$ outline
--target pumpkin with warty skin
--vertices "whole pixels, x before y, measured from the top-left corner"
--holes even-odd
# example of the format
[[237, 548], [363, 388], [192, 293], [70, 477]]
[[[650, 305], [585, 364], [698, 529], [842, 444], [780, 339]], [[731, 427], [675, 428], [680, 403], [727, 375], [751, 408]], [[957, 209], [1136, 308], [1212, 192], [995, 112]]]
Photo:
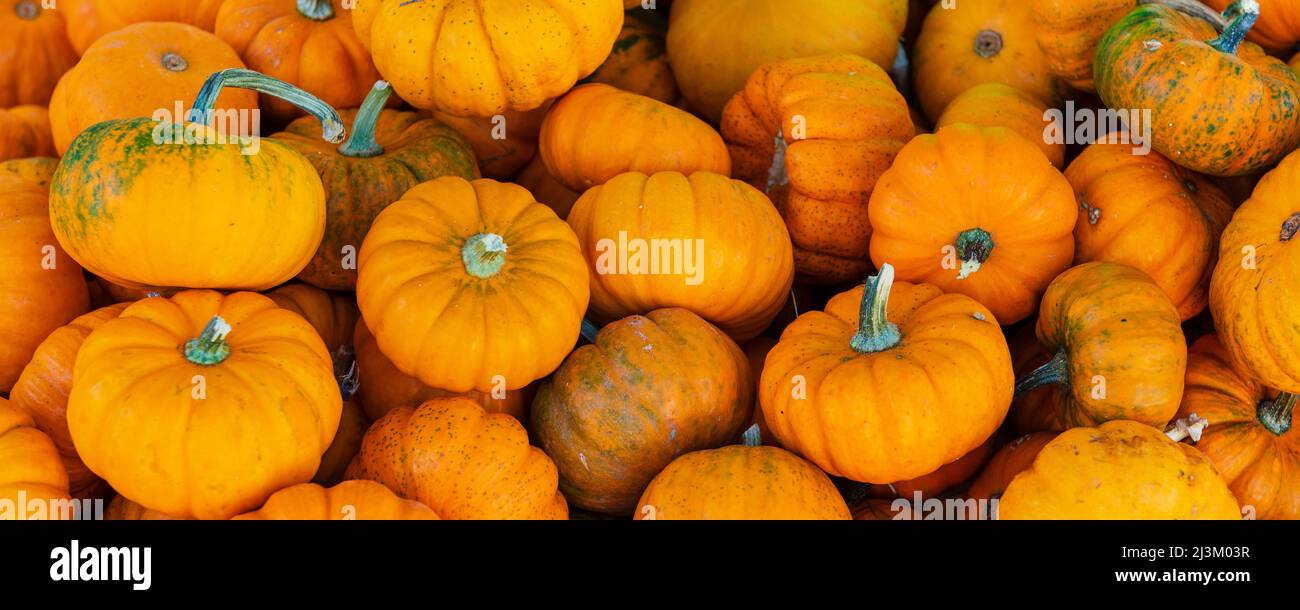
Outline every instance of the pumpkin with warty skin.
[[1037, 44], [1048, 61], [1048, 69], [1077, 90], [1094, 93], [1093, 68], [1098, 42], [1107, 30], [1136, 6], [1138, 0], [1032, 0], [1032, 16], [1036, 31]]
[[1098, 142], [1087, 147], [1067, 168], [1064, 175], [1073, 187], [1079, 204], [1079, 219], [1075, 226], [1075, 262], [1109, 261], [1126, 264], [1144, 271], [1173, 301], [1182, 321], [1198, 315], [1206, 306], [1212, 269], [1218, 257], [1219, 239], [1235, 208], [1225, 193], [1204, 176], [1177, 166], [1155, 150], [1141, 155], [1134, 152], [1134, 145]]
[[298, 275], [299, 279], [318, 287], [333, 290], [352, 290], [356, 287], [358, 251], [373, 221], [382, 210], [416, 185], [446, 175], [477, 179], [479, 172], [472, 152], [462, 137], [444, 125], [414, 113], [383, 109], [392, 89], [382, 81], [377, 83], [359, 111], [343, 111], [340, 115], [349, 134], [347, 141], [337, 146], [322, 139], [322, 125], [311, 117], [300, 118], [272, 137], [300, 153], [315, 167], [325, 188], [327, 214], [325, 232], [315, 256]]
[[537, 200], [551, 208], [560, 218], [565, 219], [581, 194], [567, 188], [551, 175], [542, 158], [539, 154], [533, 158], [524, 168], [509, 181], [515, 183], [529, 190]]
[[323, 485], [333, 485], [342, 481], [347, 467], [359, 452], [365, 434], [372, 421], [367, 418], [355, 395], [344, 398], [338, 429], [332, 441], [321, 457], [320, 465], [311, 481]]
[[34, 157], [49, 157], [57, 154], [52, 137], [48, 112], [43, 106], [25, 105], [6, 109], [0, 107], [0, 161]]
[[[49, 103], [49, 116], [55, 147], [60, 155], [67, 155], [72, 142], [78, 135], [99, 123], [145, 117], [164, 117], [175, 123], [184, 119], [174, 115], [185, 110], [211, 74], [227, 69], [245, 67], [236, 52], [213, 34], [181, 23], [140, 23], [108, 34], [86, 51], [81, 60], [60, 79]], [[256, 92], [229, 88], [216, 101], [215, 108], [222, 111], [221, 133], [229, 135], [249, 135], [255, 126], [250, 115], [243, 126], [233, 113], [247, 114], [258, 108]]]
[[1220, 339], [1240, 369], [1249, 373], [1269, 388], [1300, 394], [1300, 328], [1296, 327], [1298, 294], [1296, 287], [1300, 285], [1300, 209], [1294, 195], [1300, 187], [1300, 155], [1291, 154], [1261, 179], [1251, 198], [1236, 210], [1220, 241], [1220, 255], [1210, 285], [1210, 307]]
[[162, 520], [187, 520], [184, 518], [170, 515], [150, 509], [132, 501], [124, 496], [117, 495], [109, 503], [103, 514], [105, 520], [147, 521]]
[[[20, 518], [70, 518], [74, 515], [62, 514], [69, 506], [68, 476], [61, 462], [59, 453], [51, 439], [38, 429], [27, 414], [0, 396], [0, 520], [16, 520]], [[43, 514], [31, 511], [31, 504], [44, 509]]]
[[935, 123], [936, 130], [955, 123], [964, 123], [984, 127], [1005, 127], [1035, 143], [1057, 169], [1064, 167], [1065, 149], [1064, 139], [1058, 142], [1051, 142], [1046, 136], [1052, 121], [1049, 117], [1047, 106], [1034, 97], [1004, 83], [983, 83], [970, 88], [952, 100]]
[[867, 285], [836, 295], [823, 311], [806, 312], [790, 325], [767, 357], [761, 378], [760, 401], [768, 427], [783, 446], [813, 462], [830, 474], [862, 482], [883, 484], [922, 476], [958, 459], [985, 442], [1001, 424], [1011, 400], [1014, 380], [1007, 343], [990, 310], [960, 294], [943, 294], [935, 285], [894, 283], [892, 266], [883, 265], [879, 276], [869, 279]]
[[794, 59], [765, 65], [750, 76], [743, 90], [728, 102], [723, 112], [721, 129], [734, 161], [736, 177], [767, 193], [780, 211], [793, 239], [796, 268], [802, 280], [822, 284], [861, 279], [869, 270], [867, 255], [871, 231], [866, 205], [878, 180], [914, 132], [907, 105], [885, 71], [866, 59], [851, 54]]
[[582, 82], [604, 83], [626, 91], [646, 96], [671, 105], [678, 105], [682, 99], [667, 56], [666, 41], [668, 24], [662, 11], [641, 9], [639, 0], [626, 0], [630, 4], [634, 3], [636, 7], [626, 10], [623, 27], [614, 43], [611, 53], [600, 66]]
[[48, 190], [54, 172], [60, 160], [52, 157], [28, 157], [0, 162], [0, 176], [14, 177], [42, 188]]
[[175, 22], [190, 25], [208, 32], [213, 30], [219, 10], [225, 0], [188, 0], [184, 2], [159, 2], [152, 0], [59, 0], [59, 11], [64, 13], [67, 21], [67, 34], [72, 45], [78, 53], [84, 55], [92, 45], [105, 35], [142, 22]]
[[594, 71], [607, 57], [623, 23], [623, 9], [618, 0], [546, 0], [535, 2], [482, 3], [478, 0], [433, 0], [415, 3], [405, 0], [356, 0], [352, 22], [359, 39], [372, 53], [376, 66], [404, 100], [420, 109], [437, 110], [460, 116], [489, 117], [508, 110], [529, 111], [572, 88], [577, 81]]
[[502, 414], [489, 414], [467, 397], [433, 399], [416, 408], [404, 406], [393, 410], [371, 426], [364, 439], [362, 449], [344, 476], [348, 479], [367, 479], [377, 481], [403, 497], [423, 503], [445, 519], [495, 519], [562, 520], [569, 518], [565, 497], [557, 490], [558, 476], [554, 463], [539, 449], [529, 445], [527, 432], [515, 418]]
[[966, 494], [969, 498], [977, 500], [998, 500], [1016, 475], [1029, 468], [1043, 447], [1056, 438], [1058, 433], [1053, 431], [1041, 431], [1023, 435], [1013, 440], [999, 449], [988, 461], [979, 475], [972, 483]]
[[1042, 448], [1029, 468], [1014, 477], [999, 500], [998, 517], [1005, 520], [1080, 519], [1145, 519], [1157, 520], [1190, 519], [1232, 520], [1242, 518], [1238, 502], [1206, 456], [1190, 446], [1174, 442], [1159, 430], [1138, 422], [1119, 420], [1105, 423], [1096, 428], [1080, 427], [1063, 432]]
[[403, 499], [381, 484], [365, 480], [350, 480], [327, 488], [314, 483], [305, 483], [285, 488], [273, 494], [259, 510], [235, 516], [233, 520], [439, 520], [437, 513], [419, 502]]
[[[620, 90], [605, 84], [591, 83], [576, 87], [553, 106], [543, 123], [539, 143], [539, 152], [550, 174], [569, 189], [580, 192], [604, 183], [621, 174], [635, 171], [649, 174], [672, 171], [687, 174], [703, 171], [730, 176], [732, 166], [726, 144], [714, 129], [692, 114], [648, 97]], [[593, 138], [590, 133], [607, 128], [619, 130], [618, 137]]]
[[884, 498], [897, 497], [912, 499], [917, 491], [924, 497], [934, 497], [973, 478], [987, 462], [997, 446], [997, 434], [993, 434], [985, 442], [956, 460], [943, 466], [931, 473], [915, 478], [883, 485], [872, 485], [866, 492], [871, 496]]
[[[1247, 39], [1257, 44], [1271, 53], [1282, 53], [1293, 49], [1300, 40], [1300, 25], [1295, 18], [1300, 12], [1300, 3], [1295, 0], [1258, 0], [1260, 11], [1258, 22], [1247, 32]], [[1205, 4], [1219, 11], [1225, 11], [1233, 0], [1202, 0]]]
[[256, 508], [275, 490], [311, 479], [338, 427], [342, 402], [325, 345], [307, 321], [259, 294], [242, 292], [224, 296], [216, 291], [192, 290], [167, 298], [147, 298], [132, 305], [88, 335], [77, 355], [67, 413], [69, 431], [83, 462], [116, 490], [146, 506], [173, 516], [222, 519]]
[[572, 505], [602, 513], [626, 514], [636, 507], [637, 500], [651, 479], [682, 453], [718, 447], [732, 441], [749, 422], [752, 398], [747, 359], [734, 342], [716, 328], [686, 309], [670, 308], [622, 319], [601, 329], [592, 344], [578, 348], [549, 380], [543, 382], [533, 403], [529, 427], [532, 438], [555, 462], [560, 474], [560, 489]]
[[[1267, 55], [1256, 44], [1241, 41], [1260, 11], [1242, 10], [1232, 15], [1222, 33], [1208, 20], [1182, 12], [1177, 5], [1145, 4], [1130, 12], [1104, 35], [1098, 47], [1094, 70], [1097, 92], [1109, 108], [1150, 109], [1151, 147], [1185, 168], [1208, 174], [1226, 176], [1249, 174], [1268, 167], [1300, 145], [1300, 80], [1282, 61]], [[1196, 88], [1198, 83], [1213, 83], [1212, 87]], [[1205, 117], [1216, 117], [1208, 128]], [[1248, 0], [1239, 6], [1249, 7], [1253, 0]]]
[[687, 175], [665, 171], [650, 176], [631, 171], [584, 193], [566, 219], [577, 235], [590, 272], [591, 290], [590, 320], [600, 324], [666, 307], [685, 307], [715, 325], [739, 342], [758, 335], [778, 314], [786, 301], [794, 273], [790, 237], [777, 211], [763, 194], [743, 182], [703, 171]]
[[1090, 262], [1072, 268], [1054, 279], [1043, 298], [1036, 329], [1037, 337], [1052, 359], [1020, 379], [1016, 386], [1017, 402], [1011, 417], [1018, 431], [1058, 430], [1095, 425], [1112, 420], [1131, 420], [1163, 429], [1176, 412], [1183, 392], [1187, 349], [1180, 318], [1168, 296], [1142, 271], [1120, 263]]
[[541, 126], [553, 102], [548, 101], [534, 110], [521, 112], [509, 111], [490, 117], [459, 117], [441, 112], [428, 113], [434, 118], [450, 127], [462, 136], [471, 146], [483, 177], [503, 181], [507, 180], [536, 157]]
[[4, 40], [8, 48], [4, 56], [0, 58], [0, 109], [22, 105], [48, 105], [52, 91], [61, 76], [77, 62], [77, 54], [66, 37], [64, 11], [44, 8], [41, 0], [7, 0], [0, 4], [0, 40]]
[[729, 99], [743, 88], [752, 73], [763, 65], [780, 60], [828, 54], [852, 54], [861, 56], [882, 67], [892, 66], [898, 49], [898, 41], [906, 22], [907, 0], [866, 0], [851, 2], [839, 0], [806, 0], [796, 3], [785, 0], [677, 0], [671, 12], [667, 40], [669, 59], [679, 86], [690, 107], [711, 122], [718, 122]]
[[[311, 163], [288, 146], [273, 139], [223, 140], [213, 128], [197, 122], [155, 122], [145, 117], [99, 123], [79, 135], [62, 160], [53, 180], [49, 201], [49, 215], [60, 244], [88, 270], [116, 284], [132, 287], [149, 286], [265, 290], [294, 277], [314, 257], [325, 227], [325, 199], [321, 182]], [[244, 70], [228, 70], [212, 75], [197, 95], [192, 116], [209, 117], [215, 99], [227, 85], [272, 93], [304, 106], [326, 126], [325, 139], [340, 140], [343, 127], [335, 110], [303, 91], [260, 74]]]
[[428, 385], [454, 392], [491, 392], [504, 382], [506, 390], [520, 389], [556, 369], [575, 343], [590, 294], [585, 266], [575, 233], [547, 207], [536, 202], [523, 187], [489, 180], [468, 181], [457, 177], [444, 177], [416, 186], [378, 215], [361, 247], [357, 287], [358, 304], [382, 351], [400, 371]]
[[878, 267], [888, 260], [902, 280], [937, 285], [941, 290], [968, 295], [989, 308], [1002, 325], [1014, 324], [1032, 314], [1044, 290], [1054, 277], [1070, 266], [1074, 251], [1073, 231], [1078, 216], [1071, 185], [1033, 143], [1003, 127], [979, 127], [960, 123], [912, 139], [877, 183], [868, 207], [873, 234], [870, 246], [871, 259]]

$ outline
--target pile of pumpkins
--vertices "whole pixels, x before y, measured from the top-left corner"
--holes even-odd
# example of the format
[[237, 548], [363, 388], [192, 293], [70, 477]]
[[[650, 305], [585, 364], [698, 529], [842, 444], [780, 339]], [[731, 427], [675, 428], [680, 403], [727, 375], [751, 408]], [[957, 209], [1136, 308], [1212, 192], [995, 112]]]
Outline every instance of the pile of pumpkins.
[[[1300, 80], [1285, 61], [1300, 40], [1300, 0], [437, 0], [1, 0], [0, 13], [0, 307], [0, 502], [101, 500], [115, 519], [883, 519], [920, 517], [914, 498], [995, 502], [998, 519], [1291, 519], [1300, 517], [1300, 433], [1290, 429], [1300, 377]], [[1052, 116], [1104, 115], [1106, 109], [1148, 111], [1146, 150], [1135, 123], [1054, 140]]]

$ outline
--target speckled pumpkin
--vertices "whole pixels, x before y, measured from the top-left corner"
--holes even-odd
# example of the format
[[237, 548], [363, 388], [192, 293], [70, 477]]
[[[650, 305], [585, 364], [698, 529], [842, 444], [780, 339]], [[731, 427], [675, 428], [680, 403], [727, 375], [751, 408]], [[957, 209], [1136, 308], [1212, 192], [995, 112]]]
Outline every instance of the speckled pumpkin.
[[649, 97], [665, 103], [676, 105], [681, 101], [681, 96], [667, 56], [666, 43], [668, 24], [663, 11], [642, 9], [640, 0], [626, 0], [630, 5], [626, 11], [623, 26], [610, 54], [596, 71], [586, 78], [584, 82], [604, 83], [620, 89]]
[[71, 518], [69, 501], [68, 476], [61, 462], [58, 450], [48, 436], [39, 430], [27, 414], [0, 396], [0, 520]]
[[1059, 169], [1063, 167], [1066, 148], [1064, 138], [1056, 140], [1047, 137], [1052, 122], [1046, 106], [1036, 98], [1004, 83], [983, 83], [970, 88], [953, 99], [935, 123], [936, 130], [955, 123], [964, 123], [985, 127], [1004, 127], [1036, 144], [1053, 165]]
[[993, 455], [967, 491], [967, 497], [978, 500], [996, 500], [1000, 498], [1015, 476], [1032, 466], [1034, 460], [1042, 449], [1058, 435], [1055, 431], [1041, 431], [1020, 436], [1003, 446]]
[[105, 35], [135, 24], [146, 22], [175, 22], [190, 25], [209, 32], [213, 30], [219, 9], [225, 0], [188, 0], [184, 2], [159, 2], [152, 0], [58, 0], [59, 11], [65, 14], [69, 39], [77, 52], [84, 55], [92, 44]]
[[285, 488], [273, 494], [259, 510], [236, 516], [231, 520], [437, 520], [439, 516], [426, 506], [416, 501], [403, 499], [381, 484], [366, 480], [350, 480], [327, 488], [311, 482]]
[[1076, 89], [1087, 92], [1094, 92], [1093, 67], [1099, 40], [1108, 29], [1137, 5], [1137, 0], [1031, 0], [1037, 43], [1047, 60], [1049, 70]]
[[0, 161], [32, 157], [49, 157], [57, 154], [53, 142], [47, 109], [41, 106], [25, 105], [6, 109], [0, 107]]
[[0, 39], [5, 41], [6, 51], [0, 58], [0, 109], [23, 105], [47, 105], [51, 94], [59, 78], [77, 62], [77, 55], [67, 38], [64, 11], [43, 7], [43, 0], [6, 0], [0, 3]]

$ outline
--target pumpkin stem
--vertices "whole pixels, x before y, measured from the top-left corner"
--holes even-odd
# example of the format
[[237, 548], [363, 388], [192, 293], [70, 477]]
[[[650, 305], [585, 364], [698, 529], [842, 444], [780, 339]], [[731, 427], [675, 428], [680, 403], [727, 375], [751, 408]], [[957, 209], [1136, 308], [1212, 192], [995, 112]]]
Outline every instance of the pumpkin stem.
[[600, 328], [595, 324], [584, 318], [581, 322], [580, 332], [580, 336], [589, 343], [594, 345]]
[[982, 58], [989, 59], [998, 55], [1002, 50], [1004, 45], [1002, 36], [994, 30], [984, 29], [979, 32], [976, 37], [974, 43], [974, 50]]
[[21, 0], [15, 7], [15, 12], [20, 19], [27, 20], [35, 20], [41, 12], [41, 8], [35, 0]]
[[1280, 241], [1285, 242], [1290, 242], [1300, 230], [1300, 212], [1297, 212], [1284, 221], [1280, 234]]
[[342, 345], [332, 354], [333, 370], [343, 399], [346, 400], [354, 394], [359, 387], [359, 371], [356, 363], [354, 349], [352, 345]]
[[1257, 418], [1264, 427], [1277, 436], [1285, 435], [1291, 429], [1293, 410], [1297, 403], [1298, 394], [1283, 392], [1276, 399], [1269, 401], [1261, 401], [1257, 407]]
[[220, 316], [213, 316], [199, 336], [186, 342], [184, 346], [184, 355], [189, 362], [202, 366], [211, 366], [222, 363], [229, 355], [231, 350], [225, 339], [232, 329], [231, 325]]
[[177, 53], [171, 52], [166, 52], [161, 58], [161, 63], [164, 68], [172, 72], [182, 72], [188, 69], [188, 63], [186, 59]]
[[380, 80], [375, 83], [356, 114], [349, 139], [337, 149], [344, 156], [359, 158], [367, 158], [384, 154], [384, 148], [375, 141], [375, 133], [379, 117], [392, 93], [392, 89], [388, 82]]
[[1180, 442], [1185, 439], [1190, 438], [1193, 444], [1199, 442], [1209, 424], [1208, 420], [1199, 416], [1195, 413], [1191, 413], [1187, 418], [1176, 420], [1167, 427], [1165, 431], [1166, 436], [1175, 442]]
[[902, 340], [898, 327], [887, 320], [887, 304], [894, 277], [894, 268], [886, 262], [881, 268], [878, 274], [868, 279], [864, 287], [860, 310], [859, 328], [850, 341], [850, 347], [860, 353], [874, 353], [889, 349], [897, 345]]
[[762, 445], [762, 441], [761, 430], [758, 424], [753, 424], [742, 433], [742, 444], [747, 447], [757, 447]]
[[1259, 17], [1260, 11], [1258, 0], [1236, 0], [1223, 12], [1223, 16], [1228, 22], [1227, 26], [1219, 37], [1206, 43], [1212, 47], [1224, 53], [1235, 54], [1239, 46], [1251, 28]]
[[1062, 347], [1050, 360], [1017, 382], [1015, 387], [1013, 400], [1048, 384], [1056, 384], [1063, 385], [1068, 382], [1068, 356], [1066, 350]]
[[326, 21], [334, 17], [334, 13], [330, 0], [297, 0], [297, 10], [304, 16], [315, 21]]
[[500, 236], [493, 233], [479, 233], [467, 239], [462, 249], [462, 259], [465, 269], [470, 275], [483, 279], [495, 277], [505, 263], [508, 246]]
[[191, 123], [209, 124], [217, 98], [225, 86], [248, 89], [280, 98], [301, 108], [319, 120], [322, 125], [322, 137], [327, 141], [335, 143], [342, 141], [345, 131], [341, 118], [332, 106], [300, 88], [275, 78], [251, 70], [232, 68], [213, 73], [205, 82], [196, 98], [188, 118]]
[[788, 147], [783, 131], [778, 131], [775, 137], [774, 144], [774, 153], [766, 186], [766, 192], [770, 194], [778, 187], [789, 184], [789, 177], [786, 165], [786, 154]]
[[962, 232], [958, 235], [955, 245], [958, 255], [962, 261], [957, 280], [964, 280], [979, 270], [983, 263], [987, 261], [995, 245], [990, 233], [980, 228], [973, 228]]

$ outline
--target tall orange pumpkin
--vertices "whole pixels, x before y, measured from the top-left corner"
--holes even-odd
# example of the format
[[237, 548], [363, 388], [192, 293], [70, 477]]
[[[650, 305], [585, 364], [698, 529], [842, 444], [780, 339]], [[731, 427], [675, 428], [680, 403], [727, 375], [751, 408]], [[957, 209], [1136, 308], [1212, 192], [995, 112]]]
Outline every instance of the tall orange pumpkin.
[[1052, 123], [1047, 106], [1033, 96], [1003, 83], [989, 82], [971, 87], [952, 100], [935, 122], [935, 130], [957, 123], [964, 123], [985, 127], [1005, 127], [1036, 144], [1057, 169], [1064, 167], [1065, 149], [1064, 139], [1057, 141], [1047, 136]]
[[72, 506], [69, 502], [68, 476], [60, 460], [59, 453], [50, 438], [38, 429], [27, 414], [0, 396], [0, 520], [68, 518], [74, 516], [66, 511]]
[[77, 62], [77, 54], [66, 36], [64, 11], [44, 8], [42, 0], [6, 0], [0, 3], [0, 37], [8, 48], [0, 58], [0, 108], [31, 104], [46, 105], [59, 78]]
[[1138, 0], [1031, 0], [1037, 43], [1048, 62], [1048, 70], [1076, 89], [1087, 92], [1094, 92], [1093, 66], [1099, 40], [1110, 27], [1137, 5]]
[[48, 112], [43, 106], [25, 105], [6, 109], [0, 107], [0, 161], [33, 157], [49, 157], [57, 154], [53, 143]]
[[350, 480], [328, 488], [312, 483], [298, 484], [275, 492], [259, 510], [232, 517], [233, 520], [438, 520], [438, 515], [426, 506], [416, 501], [403, 499], [382, 485], [368, 480]]
[[106, 35], [132, 25], [147, 22], [175, 22], [190, 25], [209, 32], [213, 30], [219, 9], [225, 0], [187, 0], [183, 2], [158, 2], [150, 0], [58, 0], [60, 10], [66, 14], [68, 36], [77, 52], [84, 55], [97, 40]]

